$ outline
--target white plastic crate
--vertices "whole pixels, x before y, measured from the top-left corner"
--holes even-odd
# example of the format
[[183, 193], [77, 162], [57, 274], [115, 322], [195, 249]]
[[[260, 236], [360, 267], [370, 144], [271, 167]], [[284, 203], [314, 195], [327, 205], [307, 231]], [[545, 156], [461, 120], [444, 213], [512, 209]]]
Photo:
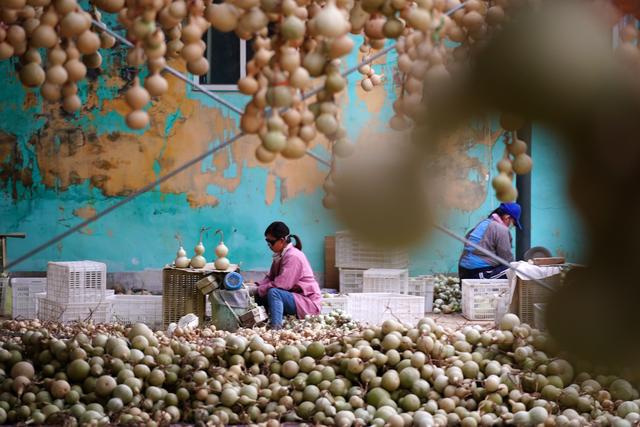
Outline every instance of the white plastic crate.
[[88, 303], [100, 301], [105, 298], [106, 282], [106, 264], [92, 261], [74, 261], [72, 262], [49, 262], [47, 273], [47, 298], [53, 301], [64, 304], [69, 303]]
[[544, 331], [545, 329], [545, 313], [546, 303], [533, 303], [534, 311], [534, 327], [539, 330]]
[[374, 293], [388, 293], [407, 294], [409, 289], [409, 277], [408, 270], [404, 269], [369, 269], [363, 272], [363, 292]]
[[340, 310], [346, 313], [350, 314], [350, 303], [352, 298], [347, 295], [341, 295], [337, 296], [323, 297], [321, 311], [322, 314], [329, 314], [334, 311]]
[[404, 323], [415, 325], [420, 319], [424, 317], [424, 298], [419, 296], [414, 296], [391, 293], [362, 293], [352, 296], [350, 304], [351, 316], [354, 320], [366, 323], [375, 324], [380, 324], [388, 319], [399, 320]]
[[46, 292], [39, 292], [41, 293], [37, 293], [34, 295], [35, 305], [34, 307], [35, 309], [36, 318], [39, 318], [39, 311], [40, 301], [41, 301], [46, 298]]
[[425, 305], [425, 314], [433, 311], [434, 292], [435, 282], [435, 276], [424, 276], [410, 277], [408, 284], [408, 294], [411, 295], [424, 297]]
[[380, 268], [393, 268], [400, 269], [407, 268], [409, 264], [409, 256], [408, 251], [404, 250], [384, 248], [380, 248], [361, 242], [356, 239], [348, 231], [340, 231], [336, 233], [336, 267], [341, 268], [353, 268], [357, 269]]
[[107, 298], [112, 304], [111, 321], [125, 324], [144, 323], [151, 328], [155, 330], [162, 328], [162, 295], [115, 295]]
[[[46, 292], [40, 292], [42, 293], [37, 293], [34, 295], [35, 305], [35, 313], [37, 318], [40, 318], [40, 302], [48, 297]], [[105, 299], [107, 300], [115, 294], [114, 290], [108, 288], [105, 292]]]
[[12, 298], [12, 316], [15, 320], [17, 318], [24, 319], [34, 319], [36, 316], [36, 294], [45, 291], [47, 282], [46, 278], [37, 277], [35, 278], [11, 278]]
[[105, 298], [99, 302], [85, 303], [70, 303], [64, 304], [48, 299], [46, 295], [38, 294], [38, 319], [45, 321], [49, 321], [65, 323], [70, 322], [84, 322], [91, 321], [94, 323], [106, 323], [111, 322], [112, 302]]
[[464, 279], [462, 282], [462, 312], [463, 316], [470, 320], [485, 320], [490, 321], [495, 320], [496, 314], [496, 309], [499, 299], [503, 298], [509, 291], [510, 287], [508, 279]]
[[363, 274], [365, 270], [359, 269], [347, 269], [339, 268], [339, 283], [340, 293], [346, 294], [353, 293], [359, 293], [363, 292]]

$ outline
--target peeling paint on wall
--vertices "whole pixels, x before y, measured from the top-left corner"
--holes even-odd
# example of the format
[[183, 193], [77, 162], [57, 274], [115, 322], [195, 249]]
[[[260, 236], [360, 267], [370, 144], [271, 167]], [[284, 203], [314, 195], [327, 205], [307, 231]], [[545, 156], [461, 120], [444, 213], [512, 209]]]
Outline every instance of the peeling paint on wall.
[[[79, 86], [84, 105], [81, 115], [67, 115], [56, 105], [43, 104], [34, 91], [25, 91], [18, 82], [11, 64], [0, 61], [0, 71], [5, 77], [0, 97], [0, 190], [0, 231], [26, 231], [29, 239], [11, 243], [10, 254], [18, 255], [98, 212], [238, 132], [238, 117], [169, 75], [170, 92], [150, 104], [151, 126], [143, 131], [129, 131], [123, 122], [128, 109], [121, 95], [131, 78], [131, 69], [122, 67], [123, 50], [116, 50], [104, 55], [104, 70]], [[188, 253], [195, 244], [200, 226], [210, 225], [224, 230], [232, 261], [242, 262], [245, 269], [267, 269], [271, 259], [261, 235], [272, 220], [282, 219], [303, 239], [306, 252], [315, 270], [323, 266], [323, 238], [337, 229], [331, 214], [321, 207], [322, 185], [327, 169], [309, 157], [294, 161], [279, 159], [271, 165], [260, 164], [253, 155], [259, 142], [256, 137], [245, 137], [137, 199], [20, 266], [18, 270], [43, 270], [48, 260], [93, 259], [108, 262], [110, 271], [138, 271], [161, 267], [172, 260], [178, 245], [172, 236], [182, 234]], [[487, 187], [501, 150], [487, 122], [452, 135], [435, 166], [446, 189], [444, 203], [450, 213], [445, 224], [462, 233], [496, 203]], [[364, 147], [372, 140], [394, 141], [387, 127], [395, 97], [395, 54], [391, 53], [374, 65], [376, 72], [385, 74], [385, 84], [366, 94], [359, 86], [360, 75], [350, 75], [348, 88], [343, 95], [341, 117], [351, 139]], [[414, 253], [412, 272], [453, 271], [460, 250], [456, 241], [437, 239]], [[310, 149], [328, 159], [331, 144], [320, 136], [311, 145]], [[225, 97], [240, 107], [248, 100], [244, 96], [224, 93]], [[344, 67], [354, 66], [362, 57], [357, 52], [346, 59]], [[204, 241], [211, 251], [215, 240], [210, 234]]]

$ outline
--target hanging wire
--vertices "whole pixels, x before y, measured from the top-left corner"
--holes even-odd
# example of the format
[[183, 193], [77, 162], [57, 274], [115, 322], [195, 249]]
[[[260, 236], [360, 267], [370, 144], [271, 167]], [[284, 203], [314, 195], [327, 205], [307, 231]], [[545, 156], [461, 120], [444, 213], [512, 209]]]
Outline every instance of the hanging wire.
[[331, 167], [331, 163], [320, 156], [316, 154], [309, 150], [307, 150], [306, 153], [308, 156], [314, 159], [320, 163], [326, 166]]
[[[245, 135], [244, 132], [240, 132], [219, 145], [192, 159], [136, 191], [113, 205], [38, 246], [10, 262], [6, 266], [7, 270], [21, 263], [47, 248], [57, 243], [67, 237], [117, 209], [141, 195], [151, 190], [162, 183], [209, 156], [231, 145]], [[226, 101], [171, 67], [165, 66], [165, 70], [189, 84], [201, 90], [208, 96], [226, 106], [235, 112], [242, 114], [241, 110]], [[357, 65], [345, 71], [341, 75], [346, 76], [354, 72], [362, 65], [367, 65], [392, 50], [397, 45], [394, 43], [381, 51], [367, 58]], [[133, 47], [133, 43], [110, 29], [103, 23], [96, 20], [92, 20], [93, 25], [112, 36], [122, 43], [129, 47]], [[314, 153], [307, 151], [309, 156], [330, 167], [330, 163]], [[304, 95], [304, 100], [318, 93], [323, 87], [319, 87]], [[445, 15], [450, 15], [464, 7], [464, 2], [448, 11]], [[458, 240], [463, 238], [454, 234]]]

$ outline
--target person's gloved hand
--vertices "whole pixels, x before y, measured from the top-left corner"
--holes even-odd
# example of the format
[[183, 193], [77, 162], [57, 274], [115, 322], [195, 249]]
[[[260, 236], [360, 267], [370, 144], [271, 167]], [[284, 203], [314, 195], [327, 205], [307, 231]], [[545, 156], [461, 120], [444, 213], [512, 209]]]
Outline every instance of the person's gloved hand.
[[245, 285], [247, 289], [249, 292], [250, 296], [255, 297], [258, 295], [258, 286], [254, 283], [246, 283]]

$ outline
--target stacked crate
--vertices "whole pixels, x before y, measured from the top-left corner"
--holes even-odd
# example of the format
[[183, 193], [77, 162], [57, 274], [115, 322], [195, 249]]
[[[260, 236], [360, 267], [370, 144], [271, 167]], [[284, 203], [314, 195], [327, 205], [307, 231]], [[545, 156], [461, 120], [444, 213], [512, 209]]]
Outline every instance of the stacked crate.
[[340, 295], [336, 296], [328, 295], [323, 296], [321, 314], [329, 314], [335, 311], [340, 311], [346, 313], [351, 313], [351, 299], [349, 295]]
[[112, 304], [111, 321], [129, 325], [139, 323], [144, 323], [153, 330], [161, 329], [163, 325], [162, 313], [162, 295], [129, 295], [122, 294], [118, 295], [109, 296], [108, 299]]
[[100, 323], [109, 322], [111, 317], [111, 305], [106, 290], [106, 264], [92, 261], [75, 261], [71, 262], [49, 262], [47, 272], [46, 295], [38, 300], [38, 318], [45, 321], [68, 322], [78, 321]]
[[407, 269], [388, 269], [372, 268], [364, 271], [363, 276], [363, 284], [362, 291], [366, 293], [383, 293], [408, 294], [409, 288], [409, 275]]
[[419, 296], [424, 298], [424, 312], [429, 313], [433, 311], [434, 292], [435, 282], [435, 276], [422, 275], [424, 276], [409, 277], [409, 287], [408, 294], [414, 296]]
[[36, 294], [45, 291], [46, 287], [46, 278], [35, 277], [37, 278], [11, 278], [12, 300], [12, 317], [15, 319], [32, 319], [36, 318]]
[[[366, 292], [363, 287], [365, 271], [369, 269], [392, 269], [407, 270], [409, 263], [409, 256], [407, 251], [394, 249], [386, 249], [378, 248], [360, 241], [355, 238], [347, 231], [341, 231], [336, 233], [336, 266], [339, 270], [340, 284], [340, 293], [357, 293]], [[387, 288], [376, 292], [392, 292], [396, 293], [400, 290]], [[401, 288], [404, 289], [404, 279], [402, 279]]]
[[464, 279], [462, 282], [462, 312], [463, 316], [470, 320], [496, 321], [496, 309], [499, 305], [499, 302], [504, 300], [508, 295], [510, 291], [509, 281], [506, 279]]
[[403, 250], [378, 248], [355, 239], [348, 231], [336, 232], [336, 265], [339, 269], [340, 285], [340, 294], [348, 294], [344, 303], [354, 320], [369, 323], [378, 324], [387, 319], [394, 319], [409, 323], [414, 323], [424, 315], [424, 297], [409, 295], [409, 276], [408, 272], [409, 258], [408, 252]]
[[418, 321], [424, 317], [424, 298], [417, 296], [405, 295], [394, 293], [364, 293], [356, 295], [351, 295], [351, 315], [354, 320], [361, 322], [372, 324], [380, 324], [387, 320], [394, 320], [415, 326]]

